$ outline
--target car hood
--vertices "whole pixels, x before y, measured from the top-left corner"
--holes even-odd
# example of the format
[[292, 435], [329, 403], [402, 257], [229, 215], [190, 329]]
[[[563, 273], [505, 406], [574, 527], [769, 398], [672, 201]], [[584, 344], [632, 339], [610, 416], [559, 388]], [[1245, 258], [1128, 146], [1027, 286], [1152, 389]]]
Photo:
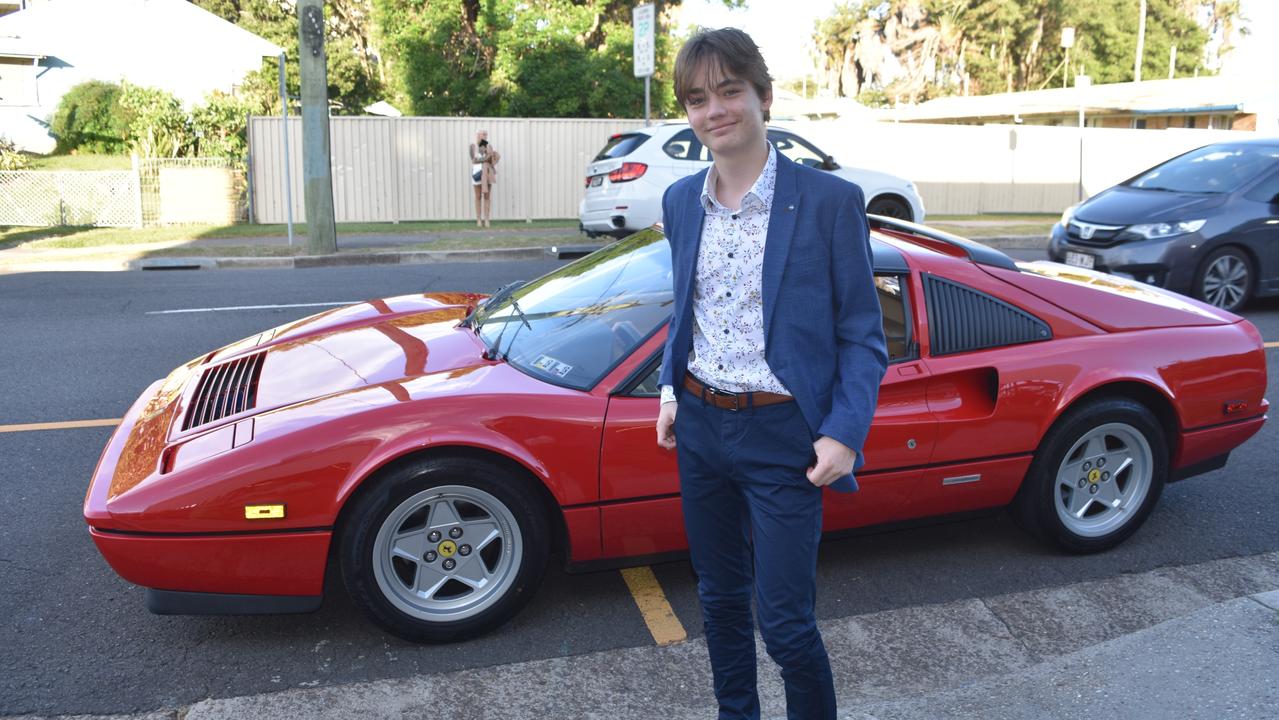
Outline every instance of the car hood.
[[[484, 296], [466, 293], [433, 293], [367, 301], [331, 310], [259, 334], [211, 353], [203, 362], [186, 365], [189, 376], [182, 407], [184, 421], [174, 431], [195, 430], [212, 422], [213, 417], [259, 412], [366, 386], [390, 384], [435, 373], [447, 373], [470, 367], [492, 364], [481, 356], [484, 347], [472, 331], [458, 324]], [[226, 413], [218, 410], [203, 414], [199, 407], [221, 388], [232, 387], [234, 382], [252, 386], [252, 406]], [[234, 379], [219, 382], [220, 374]]]
[[1115, 186], [1084, 202], [1074, 213], [1074, 218], [1082, 222], [1105, 225], [1128, 225], [1153, 222], [1167, 222], [1191, 219], [1224, 203], [1226, 195], [1210, 195], [1149, 190], [1120, 186]]

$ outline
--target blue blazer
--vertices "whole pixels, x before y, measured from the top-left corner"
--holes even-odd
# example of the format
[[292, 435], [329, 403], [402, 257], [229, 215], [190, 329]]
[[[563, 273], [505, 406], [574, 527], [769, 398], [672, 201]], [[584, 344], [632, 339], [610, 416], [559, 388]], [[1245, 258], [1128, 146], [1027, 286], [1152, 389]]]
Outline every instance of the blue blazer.
[[[828, 173], [800, 165], [778, 153], [775, 188], [765, 246], [762, 285], [766, 364], [795, 398], [812, 434], [831, 437], [857, 452], [854, 471], [864, 465], [862, 450], [876, 405], [879, 385], [888, 364], [882, 317], [874, 282], [864, 197], [860, 187]], [[674, 303], [659, 382], [682, 392], [692, 340], [694, 279], [705, 211], [699, 200], [708, 169], [673, 183], [663, 196], [663, 224], [672, 252]], [[848, 493], [858, 489], [852, 474], [833, 483], [830, 488]]]

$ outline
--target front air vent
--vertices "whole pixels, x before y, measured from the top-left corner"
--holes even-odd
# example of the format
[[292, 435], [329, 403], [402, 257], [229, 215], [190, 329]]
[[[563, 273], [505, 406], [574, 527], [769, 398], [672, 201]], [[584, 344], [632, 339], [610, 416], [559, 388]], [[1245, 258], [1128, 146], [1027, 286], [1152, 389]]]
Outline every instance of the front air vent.
[[1048, 325], [1038, 318], [997, 298], [955, 282], [925, 273], [923, 277], [927, 309], [931, 355], [938, 356], [1051, 339], [1052, 333]]
[[252, 409], [256, 406], [258, 384], [265, 353], [256, 354], [235, 359], [205, 370], [198, 384], [185, 417], [182, 429], [186, 430], [213, 422], [222, 418]]

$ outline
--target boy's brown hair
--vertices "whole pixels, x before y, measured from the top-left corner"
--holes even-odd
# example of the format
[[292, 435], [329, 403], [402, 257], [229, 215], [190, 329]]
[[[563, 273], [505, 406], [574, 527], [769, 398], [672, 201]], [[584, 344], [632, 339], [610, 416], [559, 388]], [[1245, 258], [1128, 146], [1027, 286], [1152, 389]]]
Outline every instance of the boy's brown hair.
[[[699, 30], [683, 45], [676, 58], [674, 73], [674, 87], [676, 100], [685, 111], [688, 93], [704, 79], [713, 87], [725, 76], [743, 80], [752, 86], [761, 100], [769, 96], [772, 89], [772, 79], [758, 47], [748, 34], [736, 28], [723, 28], [715, 30]], [[698, 78], [693, 75], [704, 67], [707, 78]], [[762, 114], [765, 121], [770, 120], [770, 113], [766, 108]]]

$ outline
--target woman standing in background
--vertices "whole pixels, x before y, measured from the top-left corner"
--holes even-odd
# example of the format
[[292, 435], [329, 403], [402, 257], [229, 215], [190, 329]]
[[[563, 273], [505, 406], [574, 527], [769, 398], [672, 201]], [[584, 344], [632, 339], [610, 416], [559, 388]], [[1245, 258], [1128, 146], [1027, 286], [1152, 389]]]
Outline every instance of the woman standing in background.
[[471, 178], [474, 189], [476, 218], [477, 227], [490, 227], [491, 205], [491, 186], [496, 180], [495, 166], [500, 159], [500, 155], [487, 141], [487, 131], [481, 130], [476, 133], [476, 142], [469, 145], [469, 154], [471, 162]]

